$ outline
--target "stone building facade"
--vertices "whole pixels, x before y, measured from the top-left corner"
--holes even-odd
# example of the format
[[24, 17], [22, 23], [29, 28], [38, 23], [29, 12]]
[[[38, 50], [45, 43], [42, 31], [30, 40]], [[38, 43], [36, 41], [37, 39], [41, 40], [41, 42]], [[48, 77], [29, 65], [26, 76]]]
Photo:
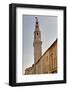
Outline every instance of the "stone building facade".
[[33, 44], [34, 48], [34, 64], [30, 67], [25, 69], [25, 75], [34, 74], [42, 74], [53, 73], [57, 73], [57, 39], [55, 40], [51, 46], [47, 49], [43, 55], [42, 54], [42, 47], [41, 34], [41, 30], [40, 32], [38, 19], [36, 16], [36, 22], [34, 34], [34, 40]]

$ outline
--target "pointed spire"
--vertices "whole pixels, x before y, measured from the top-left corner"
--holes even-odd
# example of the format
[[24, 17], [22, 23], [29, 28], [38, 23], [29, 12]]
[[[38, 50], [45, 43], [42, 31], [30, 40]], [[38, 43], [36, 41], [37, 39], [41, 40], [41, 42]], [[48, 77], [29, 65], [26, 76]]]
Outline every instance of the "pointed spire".
[[38, 18], [36, 17], [35, 16], [36, 22], [36, 28], [40, 27], [39, 26]]
[[36, 24], [38, 24], [38, 19], [39, 18], [35, 17], [36, 21]]
[[36, 21], [35, 26], [35, 31], [39, 31], [39, 24], [38, 17], [35, 17]]

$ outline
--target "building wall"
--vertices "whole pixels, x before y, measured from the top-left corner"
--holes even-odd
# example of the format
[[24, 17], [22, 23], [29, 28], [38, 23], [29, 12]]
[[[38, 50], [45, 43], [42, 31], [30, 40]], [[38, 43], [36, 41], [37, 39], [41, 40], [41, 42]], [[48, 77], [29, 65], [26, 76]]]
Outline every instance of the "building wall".
[[57, 73], [57, 39], [45, 52], [36, 63], [31, 66], [33, 67], [28, 68], [25, 70], [25, 74], [42, 74], [53, 73]]
[[52, 72], [57, 72], [57, 44], [56, 43], [50, 48], [49, 53], [49, 72], [54, 73]]

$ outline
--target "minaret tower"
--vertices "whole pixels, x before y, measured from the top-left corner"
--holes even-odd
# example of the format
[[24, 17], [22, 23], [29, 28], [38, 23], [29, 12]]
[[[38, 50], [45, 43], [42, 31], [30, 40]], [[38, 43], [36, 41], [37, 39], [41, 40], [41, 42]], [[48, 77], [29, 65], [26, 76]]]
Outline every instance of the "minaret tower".
[[34, 63], [36, 63], [38, 61], [42, 54], [42, 46], [41, 48], [42, 44], [41, 37], [41, 32], [40, 32], [38, 19], [39, 18], [35, 17], [36, 19], [35, 29], [34, 34], [34, 40], [33, 44], [34, 48]]

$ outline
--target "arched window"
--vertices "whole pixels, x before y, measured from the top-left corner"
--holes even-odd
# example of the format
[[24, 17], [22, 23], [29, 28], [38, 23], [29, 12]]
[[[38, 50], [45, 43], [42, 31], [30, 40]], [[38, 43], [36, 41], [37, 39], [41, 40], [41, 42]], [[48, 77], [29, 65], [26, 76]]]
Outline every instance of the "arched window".
[[37, 34], [38, 36], [38, 31]]

